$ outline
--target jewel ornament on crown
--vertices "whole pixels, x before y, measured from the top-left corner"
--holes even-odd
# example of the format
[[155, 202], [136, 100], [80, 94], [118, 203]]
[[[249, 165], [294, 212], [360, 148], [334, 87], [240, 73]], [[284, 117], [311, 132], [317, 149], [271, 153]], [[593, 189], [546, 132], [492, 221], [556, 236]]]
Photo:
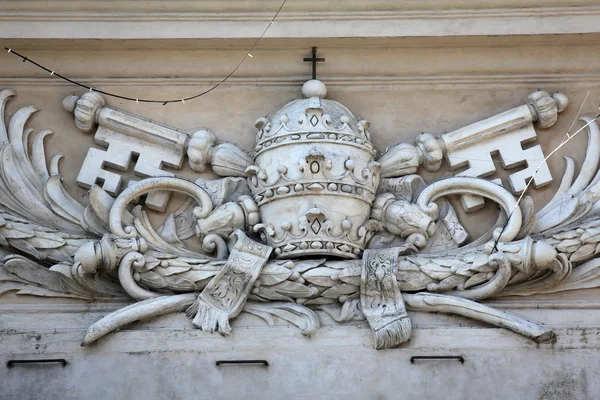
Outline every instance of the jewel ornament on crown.
[[341, 103], [325, 99], [326, 86], [316, 79], [305, 83], [302, 89], [305, 98], [290, 102], [274, 113], [273, 118], [259, 118], [255, 124], [258, 129], [253, 166], [247, 167], [248, 182], [260, 211], [262, 223], [255, 226], [265, 242], [274, 247], [274, 255], [278, 258], [323, 255], [351, 258], [359, 258], [372, 234], [368, 220], [379, 182], [380, 164], [375, 161], [376, 152], [371, 144], [367, 121], [359, 120]]

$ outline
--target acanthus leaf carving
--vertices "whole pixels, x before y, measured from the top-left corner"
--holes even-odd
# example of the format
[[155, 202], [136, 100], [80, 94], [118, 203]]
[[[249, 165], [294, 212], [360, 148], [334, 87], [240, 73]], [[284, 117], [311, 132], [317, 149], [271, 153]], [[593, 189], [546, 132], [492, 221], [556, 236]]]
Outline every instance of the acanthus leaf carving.
[[[134, 142], [143, 148], [135, 170], [144, 180], [132, 182], [120, 193], [120, 174], [111, 178], [104, 190], [94, 184], [102, 170], [94, 171], [90, 185], [90, 205], [84, 207], [68, 194], [59, 175], [57, 156], [46, 167], [44, 145], [49, 130], [34, 135], [30, 147], [25, 123], [36, 109], [30, 106], [15, 113], [8, 127], [0, 123], [1, 180], [0, 246], [26, 255], [9, 255], [0, 269], [0, 290], [43, 296], [69, 296], [86, 299], [123, 298], [126, 293], [140, 302], [113, 313], [92, 326], [83, 342], [87, 344], [128, 323], [187, 308], [197, 328], [229, 334], [229, 320], [244, 310], [273, 324], [275, 317], [296, 325], [308, 336], [318, 329], [319, 321], [313, 310], [322, 310], [338, 322], [367, 319], [376, 332], [376, 348], [396, 347], [411, 336], [408, 310], [455, 313], [504, 327], [537, 341], [550, 340], [553, 332], [539, 325], [470, 301], [509, 295], [524, 295], [600, 285], [597, 272], [597, 195], [600, 131], [593, 120], [587, 120], [590, 146], [579, 176], [573, 183], [574, 167], [570, 160], [556, 198], [536, 214], [528, 201], [518, 205], [513, 195], [503, 187], [479, 178], [483, 173], [472, 164], [470, 174], [426, 184], [415, 174], [420, 166], [432, 172], [441, 168], [444, 155], [454, 167], [465, 153], [479, 146], [487, 151], [535, 139], [534, 122], [541, 128], [551, 127], [567, 104], [566, 96], [539, 91], [530, 95], [525, 105], [438, 137], [425, 133], [417, 137], [414, 145], [400, 144], [378, 158], [370, 141], [369, 122], [356, 117], [340, 103], [325, 99], [326, 87], [314, 80], [304, 90], [306, 96], [257, 121], [257, 141], [253, 158], [232, 143], [219, 143], [214, 133], [204, 129], [189, 135], [107, 106], [101, 95], [93, 92], [65, 99], [64, 107], [74, 113], [77, 127], [89, 133], [97, 127], [96, 140], [110, 147], [100, 158], [126, 168], [127, 154], [117, 149]], [[467, 203], [486, 197], [502, 207], [497, 224], [507, 223], [465, 246], [467, 234], [445, 197], [454, 194], [467, 195]], [[168, 192], [180, 192], [192, 197], [154, 230], [142, 206], [129, 209], [127, 205], [142, 194], [157, 193], [145, 207], [163, 211]], [[209, 165], [223, 180], [182, 180], [159, 169], [163, 163], [179, 168], [186, 154], [193, 170], [204, 171]], [[216, 251], [216, 257], [185, 248], [183, 240], [194, 240], [197, 233], [206, 253]], [[514, 192], [530, 172], [529, 168], [510, 176]], [[531, 162], [533, 152], [542, 151], [534, 147], [519, 151], [523, 161]], [[1, 91], [2, 116], [11, 91]], [[541, 174], [536, 184], [542, 185], [548, 177]], [[117, 273], [119, 285], [110, 279]]]

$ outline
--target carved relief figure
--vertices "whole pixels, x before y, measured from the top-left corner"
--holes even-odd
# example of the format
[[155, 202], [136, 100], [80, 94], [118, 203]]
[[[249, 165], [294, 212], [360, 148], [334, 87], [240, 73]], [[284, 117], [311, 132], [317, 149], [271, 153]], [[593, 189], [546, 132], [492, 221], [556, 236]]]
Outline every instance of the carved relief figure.
[[[590, 142], [586, 159], [576, 180], [573, 160], [569, 160], [557, 194], [543, 209], [535, 211], [529, 198], [516, 202], [531, 177], [537, 188], [553, 180], [547, 167], [534, 164], [544, 155], [539, 145], [523, 150], [522, 144], [535, 141], [537, 128], [551, 127], [568, 103], [566, 96], [538, 91], [531, 94], [524, 105], [444, 135], [420, 134], [413, 144], [401, 143], [380, 155], [370, 142], [369, 122], [358, 118], [342, 104], [326, 98], [327, 88], [320, 80], [309, 80], [302, 88], [303, 97], [256, 121], [257, 139], [252, 155], [230, 143], [220, 143], [214, 133], [204, 129], [189, 135], [112, 108], [94, 91], [63, 101], [79, 129], [91, 133], [106, 150], [90, 149], [76, 181], [89, 189], [89, 206], [83, 206], [63, 188], [56, 156], [47, 164], [43, 141], [50, 131], [35, 133], [30, 145], [25, 124], [35, 108], [23, 107], [5, 125], [4, 108], [13, 91], [1, 91], [0, 245], [4, 255], [0, 269], [1, 292], [14, 291], [21, 295], [60, 296], [87, 299], [135, 299], [134, 303], [92, 324], [83, 340], [84, 346], [133, 321], [185, 310], [197, 328], [227, 335], [232, 331], [228, 321], [245, 311], [271, 322], [275, 316], [298, 326], [306, 336], [320, 328], [316, 311], [325, 312], [339, 323], [366, 319], [374, 332], [376, 348], [397, 347], [410, 339], [412, 326], [407, 310], [457, 314], [505, 328], [539, 342], [551, 339], [555, 334], [543, 326], [475, 302], [504, 295], [525, 295], [599, 286], [600, 271], [597, 260], [600, 219], [596, 211], [600, 193], [600, 131], [594, 120], [585, 119]], [[471, 242], [447, 196], [459, 193], [465, 211], [477, 210], [486, 199], [501, 206], [497, 224], [487, 233]], [[525, 168], [510, 174], [508, 187], [484, 179], [493, 170], [477, 161], [496, 152]], [[159, 229], [152, 227], [143, 207], [164, 212], [170, 192], [184, 193], [190, 199], [170, 215]], [[222, 179], [187, 181], [161, 169], [164, 164], [179, 169], [186, 158], [194, 172], [210, 168]], [[468, 168], [457, 176], [426, 184], [416, 173], [419, 167], [435, 172], [446, 163], [452, 170], [466, 163]], [[125, 186], [120, 174], [103, 169], [107, 166], [126, 170], [133, 153], [139, 154], [134, 173], [141, 179]], [[187, 248], [183, 241], [198, 239], [204, 252]], [[144, 207], [130, 203], [145, 194], [149, 194]]]

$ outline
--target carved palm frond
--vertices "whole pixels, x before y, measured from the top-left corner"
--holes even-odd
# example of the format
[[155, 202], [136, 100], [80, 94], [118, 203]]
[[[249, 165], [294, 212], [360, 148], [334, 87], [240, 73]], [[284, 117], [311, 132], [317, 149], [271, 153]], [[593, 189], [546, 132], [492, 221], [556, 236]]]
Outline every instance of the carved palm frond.
[[38, 109], [32, 106], [23, 107], [16, 111], [8, 123], [4, 123], [5, 104], [16, 93], [7, 89], [0, 92], [0, 171], [0, 245], [18, 250], [38, 260], [45, 262], [72, 262], [74, 253], [85, 241], [102, 234], [106, 231], [97, 223], [94, 214], [71, 196], [64, 187], [58, 166], [61, 155], [53, 156], [47, 167], [44, 139], [53, 133], [49, 129], [35, 133], [30, 129], [25, 128], [27, 121]]
[[[58, 166], [61, 155], [53, 156], [47, 166], [44, 139], [53, 133], [47, 129], [36, 133], [25, 127], [28, 120], [38, 109], [32, 106], [19, 108], [6, 125], [4, 117], [6, 104], [15, 93], [9, 89], [0, 91], [0, 252], [5, 255], [0, 264], [0, 294], [9, 291], [30, 295], [89, 299], [126, 297], [120, 287], [99, 274], [84, 275], [74, 257], [76, 252], [92, 239], [99, 239], [107, 230], [107, 226], [102, 222], [114, 200], [99, 188], [91, 191], [90, 206], [85, 207], [73, 198], [64, 187]], [[46, 267], [56, 264], [50, 270]]]
[[536, 222], [531, 235], [537, 239], [542, 239], [554, 246], [560, 253], [565, 254], [572, 263], [579, 264], [596, 256], [600, 251], [600, 215], [598, 211], [600, 207], [600, 172], [598, 168], [600, 163], [600, 130], [597, 124], [588, 118], [582, 118], [588, 124], [588, 144], [585, 159], [577, 177], [574, 181], [575, 171], [574, 161], [569, 157], [565, 157], [566, 167], [564, 175], [558, 190], [555, 195], [547, 205], [536, 213]]

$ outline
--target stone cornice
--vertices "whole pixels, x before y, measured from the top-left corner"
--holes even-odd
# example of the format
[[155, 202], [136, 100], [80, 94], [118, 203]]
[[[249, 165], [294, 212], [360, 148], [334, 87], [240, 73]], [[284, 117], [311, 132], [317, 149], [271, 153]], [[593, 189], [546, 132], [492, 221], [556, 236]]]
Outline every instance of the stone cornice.
[[[305, 22], [324, 21], [388, 20], [433, 19], [491, 18], [532, 17], [539, 18], [561, 16], [591, 16], [600, 14], [600, 6], [581, 6], [577, 7], [554, 7], [463, 9], [430, 10], [426, 9], [383, 11], [301, 11], [283, 12], [277, 17], [277, 21], [301, 21]], [[158, 12], [154, 13], [142, 12], [80, 12], [74, 11], [44, 12], [34, 11], [16, 12], [9, 11], [0, 14], [0, 21], [51, 21], [66, 22], [75, 21], [98, 22], [128, 22], [126, 23], [165, 21], [170, 22], [202, 22], [219, 21], [223, 22], [234, 21], [238, 22], [245, 21], [249, 22], [270, 21], [273, 16], [273, 12], [221, 12], [217, 13], [197, 12]]]
[[[323, 78], [329, 87], [334, 87], [340, 90], [347, 88], [354, 90], [371, 90], [378, 87], [391, 90], [406, 87], [430, 87], [435, 84], [437, 89], [453, 89], [457, 87], [469, 87], [484, 88], [518, 85], [554, 84], [589, 87], [591, 84], [600, 84], [600, 74], [594, 73], [563, 73], [561, 74], [520, 74], [498, 75], [440, 75], [418, 76], [399, 76], [395, 77], [383, 76], [329, 76]], [[72, 77], [76, 81], [89, 83], [99, 88], [106, 86], [145, 87], [149, 86], [190, 87], [196, 86], [200, 87], [213, 85], [223, 78], [216, 76], [212, 78], [173, 78], [165, 77], [143, 78], [116, 78]], [[241, 87], [266, 87], [296, 90], [307, 78], [302, 76], [280, 77], [251, 77], [229, 78], [227, 83], [222, 85], [220, 90], [237, 90]], [[40, 87], [73, 86], [67, 82], [45, 77], [38, 78], [0, 78], [0, 87]]]
[[[519, 35], [596, 33], [600, 31], [600, 7], [595, 5], [540, 7], [529, 7], [525, 6], [517, 8], [491, 8], [469, 9], [465, 8], [427, 9], [387, 9], [374, 11], [356, 10], [317, 11], [311, 10], [297, 10], [283, 11], [265, 37], [271, 39], [284, 38], [399, 37], [426, 37], [500, 35]], [[274, 11], [206, 12], [143, 12], [127, 10], [122, 12], [106, 11], [81, 11], [47, 10], [13, 11], [0, 8], [0, 37], [16, 39], [183, 39], [255, 39], [263, 32], [265, 25], [273, 17]]]
[[[149, 0], [141, 2], [137, 0], [121, 0], [117, 2], [89, 0], [23, 0], [16, 2], [1, 2], [0, 11], [31, 11], [54, 12], [69, 11], [92, 12], [142, 12], [152, 14], [174, 12], [191, 12], [224, 13], [231, 12], [244, 13], [277, 10], [281, 4], [283, 0], [230, 0], [224, 1], [204, 0], [196, 0], [192, 2], [184, 0]], [[357, 12], [375, 10], [381, 11], [440, 10], [461, 10], [473, 8], [473, 0], [433, 0], [425, 2], [421, 0], [373, 0], [367, 1], [304, 0], [304, 1], [287, 1], [282, 11], [289, 12], [316, 12], [334, 10], [341, 12]], [[483, 0], [477, 3], [476, 9], [541, 8], [539, 0]], [[545, 3], [550, 7], [567, 7], [597, 5], [597, 0], [553, 0]]]
[[[1, 354], [31, 354], [33, 346], [32, 339], [33, 335], [41, 335], [43, 348], [32, 353], [37, 355], [52, 354], [69, 354], [72, 358], [80, 360], [100, 352], [105, 354], [126, 353], [130, 355], [145, 355], [153, 353], [180, 352], [191, 352], [190, 348], [205, 358], [211, 357], [211, 361], [215, 359], [215, 354], [225, 354], [235, 352], [272, 352], [285, 352], [290, 353], [292, 349], [301, 349], [305, 352], [342, 351], [358, 348], [362, 350], [371, 346], [368, 329], [350, 324], [346, 326], [324, 328], [318, 337], [309, 340], [291, 332], [288, 326], [267, 327], [257, 326], [248, 326], [236, 333], [235, 342], [225, 337], [195, 330], [167, 327], [139, 330], [124, 329], [113, 333], [110, 339], [103, 341], [100, 346], [90, 349], [79, 346], [85, 329], [45, 329], [14, 330], [4, 334], [0, 347]], [[402, 349], [417, 351], [457, 350], [474, 358], [481, 356], [481, 351], [507, 351], [511, 350], [524, 351], [528, 350], [556, 352], [562, 350], [597, 350], [600, 345], [598, 338], [598, 328], [590, 327], [579, 328], [571, 327], [555, 329], [560, 338], [557, 343], [536, 344], [508, 334], [503, 329], [493, 328], [444, 328], [438, 326], [434, 328], [417, 328], [411, 341]], [[409, 356], [400, 357], [393, 353], [395, 360], [408, 363]]]

